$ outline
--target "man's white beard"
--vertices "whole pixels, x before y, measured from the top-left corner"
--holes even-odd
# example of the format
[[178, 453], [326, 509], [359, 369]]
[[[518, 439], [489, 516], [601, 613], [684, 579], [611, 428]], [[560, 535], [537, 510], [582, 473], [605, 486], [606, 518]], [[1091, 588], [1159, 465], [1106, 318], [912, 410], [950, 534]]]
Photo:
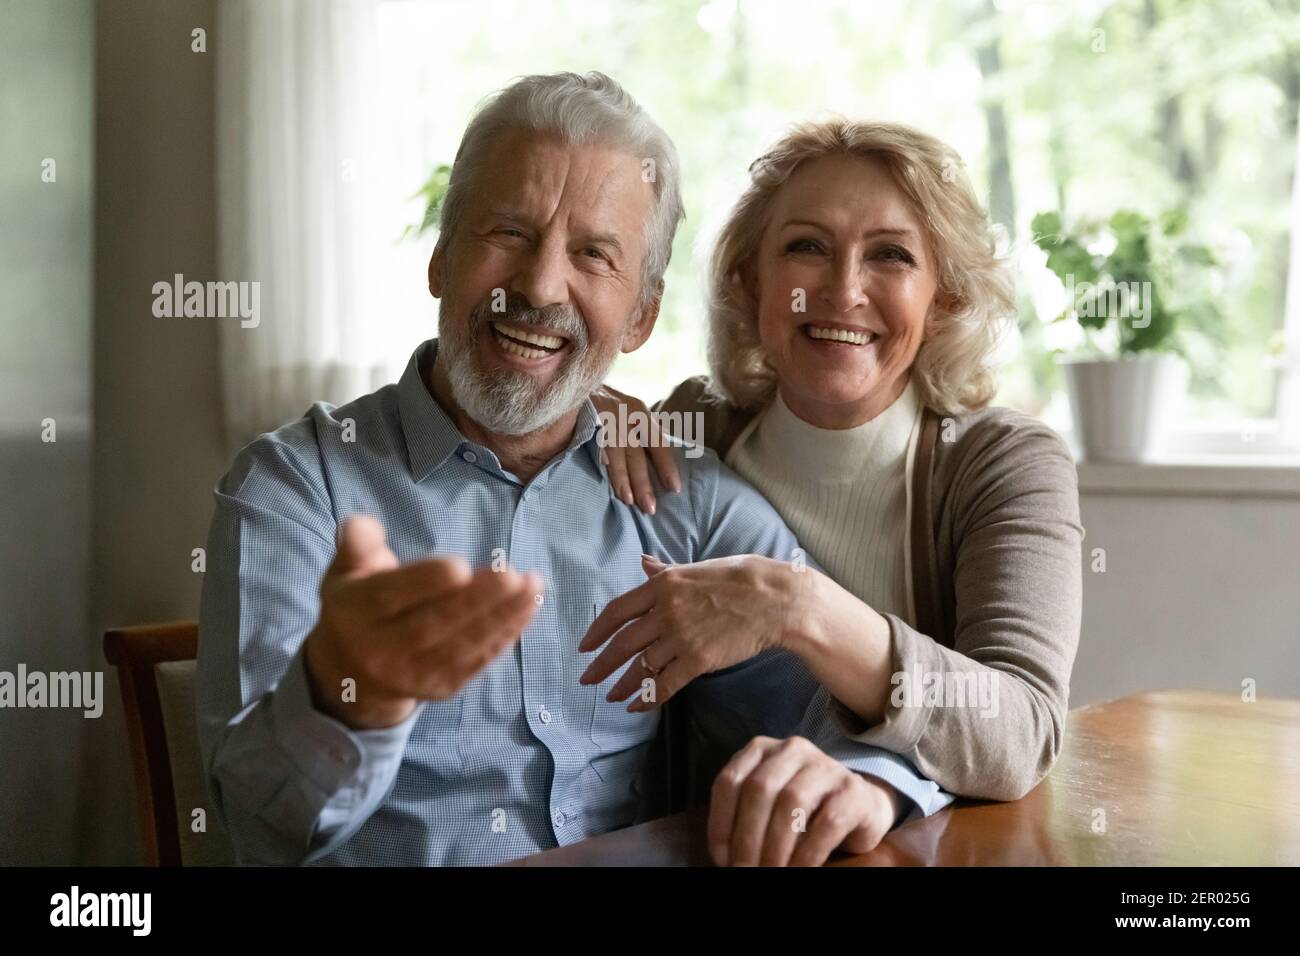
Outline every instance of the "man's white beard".
[[[577, 310], [569, 306], [554, 306], [539, 310], [513, 307], [510, 302], [505, 313], [491, 313], [481, 306], [473, 311], [466, 322], [447, 321], [443, 310], [450, 296], [442, 298], [439, 309], [439, 360], [444, 361], [454, 400], [468, 416], [489, 431], [498, 434], [516, 436], [543, 429], [580, 406], [603, 381], [617, 354], [616, 347], [603, 356], [593, 352], [588, 343], [585, 323]], [[573, 348], [551, 385], [541, 386], [528, 373], [508, 368], [482, 369], [477, 366], [478, 334], [492, 335], [490, 319], [521, 325], [553, 328], [568, 337]]]

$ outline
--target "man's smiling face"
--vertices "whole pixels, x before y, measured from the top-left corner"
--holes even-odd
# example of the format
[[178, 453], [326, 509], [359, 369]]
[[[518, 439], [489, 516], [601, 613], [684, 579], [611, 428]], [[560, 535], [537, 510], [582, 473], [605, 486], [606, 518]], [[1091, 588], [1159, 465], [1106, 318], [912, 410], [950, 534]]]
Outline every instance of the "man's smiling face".
[[600, 144], [566, 145], [557, 137], [508, 130], [493, 141], [453, 235], [436, 249], [429, 268], [430, 291], [439, 299], [439, 360], [445, 359], [455, 400], [470, 417], [495, 433], [518, 435], [544, 427], [578, 406], [602, 380], [619, 351], [632, 351], [647, 339], [657, 313], [657, 302], [642, 303], [641, 270], [647, 252], [645, 227], [654, 204], [653, 185], [643, 180], [639, 158], [626, 151]]

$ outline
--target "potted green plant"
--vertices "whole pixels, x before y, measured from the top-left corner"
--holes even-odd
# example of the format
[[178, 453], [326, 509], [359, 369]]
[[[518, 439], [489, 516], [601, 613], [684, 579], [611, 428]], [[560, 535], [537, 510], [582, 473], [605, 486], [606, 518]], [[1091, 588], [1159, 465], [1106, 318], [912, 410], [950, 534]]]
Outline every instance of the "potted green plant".
[[1047, 254], [1047, 266], [1065, 284], [1066, 307], [1053, 321], [1077, 321], [1083, 331], [1084, 345], [1073, 354], [1058, 356], [1067, 386], [1076, 436], [1085, 460], [1130, 462], [1148, 460], [1158, 453], [1187, 387], [1187, 366], [1179, 354], [1175, 330], [1188, 305], [1179, 305], [1179, 280], [1190, 269], [1214, 266], [1214, 258], [1206, 247], [1180, 239], [1188, 223], [1185, 211], [1178, 209], [1164, 213], [1155, 224], [1138, 212], [1121, 209], [1104, 222], [1082, 220], [1067, 231], [1058, 212], [1040, 213], [1031, 221], [1035, 244]]
[[420, 223], [406, 226], [399, 239], [417, 238], [429, 231], [437, 228], [451, 173], [451, 166], [447, 164], [438, 164], [433, 169], [428, 179], [411, 198], [421, 198], [424, 202], [424, 212]]

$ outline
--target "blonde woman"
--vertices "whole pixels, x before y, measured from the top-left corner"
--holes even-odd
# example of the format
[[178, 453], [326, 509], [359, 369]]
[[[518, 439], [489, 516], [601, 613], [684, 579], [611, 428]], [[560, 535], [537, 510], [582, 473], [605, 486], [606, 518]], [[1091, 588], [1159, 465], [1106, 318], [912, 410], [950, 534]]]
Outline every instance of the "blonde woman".
[[[751, 166], [751, 180], [718, 238], [711, 262], [708, 354], [711, 376], [683, 381], [656, 410], [703, 414], [705, 444], [769, 498], [823, 572], [754, 556], [665, 568], [647, 562], [648, 582], [610, 606], [583, 641], [587, 650], [611, 640], [587, 673], [597, 681], [636, 657], [614, 694], [629, 697], [649, 674], [658, 675], [657, 706], [694, 678], [780, 645], [799, 654], [833, 697], [838, 721], [857, 739], [897, 752], [950, 793], [997, 800], [1020, 799], [1048, 773], [1060, 750], [1081, 616], [1081, 542], [1075, 465], [1065, 443], [1037, 418], [989, 405], [997, 387], [990, 361], [1001, 324], [1013, 310], [1012, 282], [956, 153], [932, 136], [896, 124], [835, 121], [798, 126]], [[616, 495], [649, 511], [655, 504], [645, 448], [607, 448]], [[671, 456], [652, 448], [650, 462], [670, 493], [678, 480]], [[595, 396], [601, 410], [646, 410], [636, 399], [612, 391]]]

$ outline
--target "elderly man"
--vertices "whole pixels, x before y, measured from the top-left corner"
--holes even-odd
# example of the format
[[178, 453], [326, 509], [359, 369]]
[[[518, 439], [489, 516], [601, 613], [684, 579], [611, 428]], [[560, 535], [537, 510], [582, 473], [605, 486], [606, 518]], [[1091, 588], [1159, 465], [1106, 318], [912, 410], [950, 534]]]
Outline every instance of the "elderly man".
[[[429, 272], [429, 290], [440, 300], [439, 337], [418, 347], [400, 381], [338, 408], [317, 402], [304, 417], [245, 446], [217, 488], [201, 614], [199, 724], [212, 797], [244, 863], [477, 864], [507, 860], [631, 824], [643, 805], [643, 763], [659, 721], [649, 652], [637, 661], [651, 690], [628, 707], [605, 698], [621, 674], [597, 684], [579, 681], [591, 658], [578, 645], [602, 607], [645, 580], [644, 554], [668, 564], [750, 553], [789, 561], [798, 544], [770, 506], [711, 455], [678, 455], [684, 485], [648, 517], [614, 496], [604, 471], [591, 395], [619, 352], [637, 349], [653, 330], [681, 204], [672, 141], [616, 83], [600, 74], [522, 78], [496, 96], [472, 120], [458, 150]], [[704, 734], [734, 756], [712, 789], [709, 830], [713, 858], [726, 863], [819, 863], [836, 847], [867, 850], [902, 816], [930, 814], [951, 800], [900, 758], [846, 738], [832, 720], [828, 697], [794, 655], [769, 652], [699, 679], [683, 691]]]

